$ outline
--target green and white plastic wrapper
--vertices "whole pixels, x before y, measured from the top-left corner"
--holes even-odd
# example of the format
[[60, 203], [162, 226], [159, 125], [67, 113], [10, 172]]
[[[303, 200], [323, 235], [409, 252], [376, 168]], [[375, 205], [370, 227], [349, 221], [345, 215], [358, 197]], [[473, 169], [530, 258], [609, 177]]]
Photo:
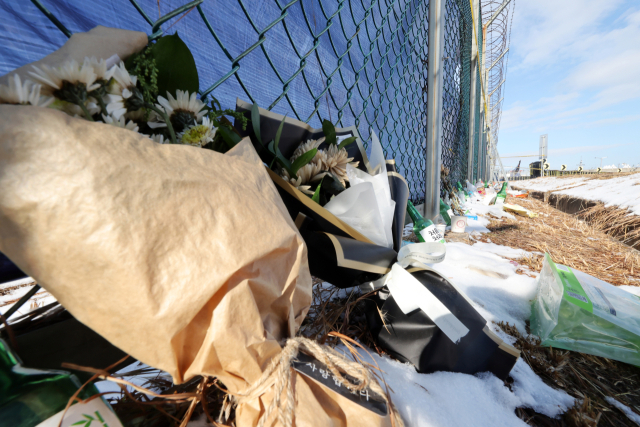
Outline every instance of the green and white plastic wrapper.
[[540, 337], [543, 345], [605, 357], [640, 366], [640, 297], [582, 272], [553, 262], [547, 253], [538, 282], [538, 294], [532, 305], [531, 331]]

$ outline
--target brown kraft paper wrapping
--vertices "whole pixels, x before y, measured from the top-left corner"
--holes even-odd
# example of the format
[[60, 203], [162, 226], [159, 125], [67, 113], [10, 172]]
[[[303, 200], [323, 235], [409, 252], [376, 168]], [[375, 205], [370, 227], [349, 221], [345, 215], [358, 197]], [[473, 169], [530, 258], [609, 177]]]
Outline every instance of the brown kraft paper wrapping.
[[[61, 112], [37, 107], [2, 105], [0, 115], [0, 250], [56, 297], [76, 318], [134, 357], [171, 374], [178, 383], [200, 374], [218, 377], [232, 393], [241, 392], [258, 379], [272, 357], [280, 353], [279, 342], [294, 335], [307, 312], [311, 299], [311, 285], [305, 245], [264, 167], [247, 138], [226, 155], [183, 145], [160, 145], [135, 132], [68, 116]], [[294, 376], [296, 396], [295, 426], [390, 426], [389, 418], [377, 416], [300, 374]], [[237, 407], [237, 426], [254, 426], [273, 394], [269, 391], [258, 400]]]
[[[178, 383], [200, 374], [218, 377], [232, 393], [241, 392], [258, 379], [272, 357], [280, 353], [280, 342], [296, 334], [311, 302], [311, 285], [305, 245], [257, 154], [247, 139], [225, 155], [188, 146], [160, 145], [134, 132], [72, 118], [60, 112], [34, 107], [0, 106], [0, 250], [53, 294], [75, 317], [136, 358], [170, 373]], [[391, 422], [363, 408], [305, 376], [295, 373], [295, 426], [388, 426]], [[147, 45], [146, 33], [98, 27], [86, 33], [76, 33], [59, 50], [32, 64], [28, 64], [0, 78], [0, 84], [16, 71], [25, 80], [32, 65], [58, 66], [71, 59], [81, 62], [86, 55], [106, 59], [117, 53], [123, 60]], [[254, 426], [273, 396], [269, 391], [259, 399], [236, 408], [236, 426]]]
[[0, 84], [7, 84], [10, 75], [19, 74], [23, 82], [27, 79], [34, 80], [28, 73], [34, 71], [32, 65], [40, 66], [45, 65], [53, 67], [60, 66], [64, 61], [75, 60], [81, 64], [85, 57], [94, 57], [105, 60], [116, 54], [123, 60], [144, 48], [148, 42], [148, 36], [142, 32], [133, 31], [97, 26], [88, 32], [73, 34], [69, 40], [59, 49], [36, 62], [28, 64], [0, 77]]

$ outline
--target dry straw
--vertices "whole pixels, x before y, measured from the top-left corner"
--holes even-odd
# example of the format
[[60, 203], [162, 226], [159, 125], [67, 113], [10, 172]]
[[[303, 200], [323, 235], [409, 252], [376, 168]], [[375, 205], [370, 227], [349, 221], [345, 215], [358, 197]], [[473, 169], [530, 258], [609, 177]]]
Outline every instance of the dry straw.
[[532, 198], [523, 199], [509, 198], [509, 203], [515, 203], [540, 214], [534, 219], [517, 216], [513, 219], [493, 218], [488, 226], [492, 233], [483, 235], [479, 240], [526, 250], [535, 254], [520, 261], [535, 271], [541, 271], [544, 252], [549, 253], [555, 262], [577, 269], [614, 285], [623, 285], [640, 286], [640, 252], [613, 238], [580, 218], [558, 211], [546, 203]]

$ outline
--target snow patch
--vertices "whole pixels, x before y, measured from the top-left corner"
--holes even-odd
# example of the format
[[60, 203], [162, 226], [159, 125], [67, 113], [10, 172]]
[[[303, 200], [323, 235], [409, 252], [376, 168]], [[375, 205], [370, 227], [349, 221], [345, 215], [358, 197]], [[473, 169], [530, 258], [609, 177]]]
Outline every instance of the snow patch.
[[639, 415], [633, 411], [628, 407], [615, 399], [608, 396], [604, 398], [606, 401], [616, 407], [620, 410], [631, 420], [640, 426], [640, 415]]
[[443, 427], [466, 426], [490, 427], [499, 426], [527, 426], [524, 422], [515, 415], [515, 408], [520, 407], [528, 407], [551, 417], [557, 417], [573, 404], [574, 399], [562, 391], [555, 390], [548, 386], [520, 358], [512, 372], [514, 378], [513, 391], [509, 390], [500, 379], [489, 373], [474, 375], [446, 372], [438, 372], [430, 374], [419, 374], [412, 365], [402, 363], [373, 353], [365, 354], [360, 351], [362, 359], [382, 369], [385, 381], [393, 392], [391, 397], [407, 426]]
[[502, 256], [518, 258], [527, 252], [503, 246], [486, 243], [477, 243], [472, 246], [454, 242], [447, 244], [447, 255], [442, 263], [432, 265], [433, 268], [441, 273], [451, 281], [472, 300], [474, 306], [483, 317], [489, 321], [498, 322], [502, 321], [514, 324], [521, 333], [526, 334], [525, 322], [531, 315], [531, 302], [535, 297], [537, 289], [536, 279], [515, 273], [519, 267]]
[[602, 201], [607, 207], [616, 206], [622, 209], [629, 209], [634, 215], [640, 215], [640, 173], [603, 180], [593, 179], [589, 179], [585, 177], [562, 179], [554, 177], [537, 178], [527, 181], [520, 182], [516, 185], [530, 190], [543, 191], [553, 191], [557, 194], [566, 195], [587, 200]]

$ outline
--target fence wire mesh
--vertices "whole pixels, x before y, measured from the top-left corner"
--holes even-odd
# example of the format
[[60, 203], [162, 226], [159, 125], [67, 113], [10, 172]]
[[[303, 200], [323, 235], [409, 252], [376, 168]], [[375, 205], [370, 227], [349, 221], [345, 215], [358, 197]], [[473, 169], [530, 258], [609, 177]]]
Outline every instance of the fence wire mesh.
[[464, 181], [467, 173], [470, 81], [470, 59], [472, 32], [470, 4], [466, 1], [447, 0], [445, 15], [445, 43], [443, 63], [443, 101], [442, 164], [447, 171], [451, 182]]
[[[234, 108], [236, 97], [258, 103], [263, 107], [319, 127], [322, 119], [328, 119], [341, 127], [356, 125], [366, 146], [370, 145], [370, 133], [376, 132], [388, 158], [395, 158], [400, 172], [407, 178], [413, 202], [420, 203], [424, 200], [427, 99], [427, 73], [429, 0], [303, 0], [281, 1], [230, 0], [225, 2], [168, 0], [161, 3], [154, 0], [116, 0], [107, 5], [75, 0], [59, 4], [50, 0], [32, 0], [31, 4], [20, 2], [6, 6], [6, 10], [15, 14], [31, 14], [36, 8], [50, 21], [37, 27], [37, 32], [55, 31], [69, 37], [73, 32], [86, 31], [97, 24], [148, 32], [151, 38], [177, 31], [193, 52], [200, 74], [201, 97], [214, 96], [226, 107]], [[442, 162], [449, 170], [453, 181], [463, 180], [467, 172], [470, 58], [473, 33], [469, 0], [446, 0], [445, 25]], [[476, 104], [479, 110], [479, 95]]]

